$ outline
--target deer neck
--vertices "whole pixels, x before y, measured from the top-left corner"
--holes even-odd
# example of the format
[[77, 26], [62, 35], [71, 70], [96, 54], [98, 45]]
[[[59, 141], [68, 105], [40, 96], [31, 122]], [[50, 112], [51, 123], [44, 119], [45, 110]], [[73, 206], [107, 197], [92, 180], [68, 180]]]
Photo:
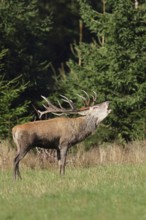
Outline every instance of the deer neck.
[[80, 124], [79, 129], [79, 133], [83, 135], [81, 136], [85, 136], [85, 137], [91, 134], [96, 128], [96, 122], [94, 117], [90, 116], [85, 116], [83, 117], [82, 118], [82, 122]]
[[95, 117], [94, 117], [90, 115], [89, 115], [85, 117], [86, 125], [87, 132], [88, 131], [92, 133], [96, 128], [96, 121]]

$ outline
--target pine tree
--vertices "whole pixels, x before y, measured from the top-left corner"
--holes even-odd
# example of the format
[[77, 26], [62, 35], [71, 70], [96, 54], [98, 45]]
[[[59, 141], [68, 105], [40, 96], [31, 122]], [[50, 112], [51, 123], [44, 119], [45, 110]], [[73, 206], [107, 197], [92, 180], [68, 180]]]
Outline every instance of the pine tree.
[[131, 140], [144, 137], [145, 124], [146, 112], [146, 102], [145, 98], [146, 88], [146, 68], [144, 64], [146, 60], [146, 15], [145, 17], [146, 9], [146, 4], [142, 4], [136, 9], [130, 0], [125, 2], [119, 0], [117, 5], [116, 3], [114, 7], [114, 12], [112, 21], [111, 36], [108, 43], [108, 57], [110, 57], [109, 63], [110, 64], [107, 77], [110, 85], [111, 97], [115, 97], [114, 103], [115, 107], [114, 109], [114, 113], [116, 117], [112, 123], [118, 136], [127, 140]]
[[110, 1], [107, 7], [110, 11], [106, 12], [105, 1], [103, 1], [103, 9], [101, 13], [95, 11], [84, 1], [80, 0], [81, 12], [81, 16], [83, 20], [92, 33], [94, 33], [94, 41], [89, 43], [81, 42], [77, 45], [75, 45], [75, 49], [77, 57], [77, 61], [69, 60], [68, 65], [71, 72], [67, 75], [63, 75], [59, 84], [59, 92], [63, 91], [71, 97], [78, 93], [83, 89], [91, 93], [93, 90], [97, 92], [99, 102], [106, 100], [110, 100], [113, 111], [111, 115], [107, 120], [109, 127], [106, 133], [102, 136], [103, 140], [118, 139], [123, 142], [123, 140], [127, 141], [144, 138], [145, 132], [146, 104], [145, 93], [146, 95], [146, 79], [145, 75], [146, 71], [145, 65], [146, 53], [146, 3], [141, 3], [136, 9], [134, 3], [130, 0], [124, 1], [120, 0], [116, 1]]
[[47, 52], [46, 43], [52, 24], [52, 12], [48, 9], [44, 9], [39, 2], [39, 0], [24, 1], [14, 0], [15, 1], [10, 0], [6, 1], [0, 1], [0, 18], [1, 22], [0, 27], [0, 50], [9, 49], [3, 61], [5, 64], [5, 80], [11, 80], [21, 74], [23, 78], [24, 83], [30, 82], [29, 86], [26, 91], [26, 98], [30, 97], [30, 93], [33, 100], [37, 99], [38, 87], [42, 92], [46, 91], [47, 83], [50, 79], [48, 75], [49, 61], [46, 55]]
[[0, 140], [6, 138], [11, 137], [11, 129], [13, 125], [23, 122], [27, 120], [27, 117], [25, 116], [28, 106], [29, 103], [26, 101], [24, 103], [18, 104], [18, 99], [22, 93], [23, 93], [26, 88], [26, 85], [21, 83], [21, 78], [20, 76], [14, 79], [9, 81], [5, 80], [5, 74], [1, 74], [4, 70], [4, 65], [2, 61], [4, 58], [7, 52], [7, 50], [3, 50], [0, 54], [0, 101]]

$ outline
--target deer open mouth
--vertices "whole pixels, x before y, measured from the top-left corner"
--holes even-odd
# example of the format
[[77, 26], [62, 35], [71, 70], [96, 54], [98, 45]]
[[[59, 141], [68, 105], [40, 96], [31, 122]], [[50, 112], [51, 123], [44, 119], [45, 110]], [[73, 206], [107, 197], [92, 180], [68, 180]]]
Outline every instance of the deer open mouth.
[[108, 114], [113, 110], [109, 109], [108, 110], [109, 105], [109, 101], [106, 101], [107, 107], [107, 112]]
[[109, 114], [112, 110], [111, 109], [107, 109], [107, 113]]

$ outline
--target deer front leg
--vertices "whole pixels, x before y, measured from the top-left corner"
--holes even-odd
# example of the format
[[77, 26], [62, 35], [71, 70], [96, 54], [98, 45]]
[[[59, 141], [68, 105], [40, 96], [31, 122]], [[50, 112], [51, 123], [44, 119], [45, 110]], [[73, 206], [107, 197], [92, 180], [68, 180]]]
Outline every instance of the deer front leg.
[[68, 147], [61, 147], [61, 149], [58, 149], [57, 152], [57, 157], [59, 165], [59, 169], [60, 175], [64, 175], [65, 173], [66, 158], [67, 154]]

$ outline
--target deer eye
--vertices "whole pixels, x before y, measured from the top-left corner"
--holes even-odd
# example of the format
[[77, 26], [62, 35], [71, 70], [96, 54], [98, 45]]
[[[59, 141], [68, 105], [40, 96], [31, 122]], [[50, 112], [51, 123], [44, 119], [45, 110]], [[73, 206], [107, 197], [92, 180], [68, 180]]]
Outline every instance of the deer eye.
[[100, 107], [96, 106], [94, 107], [92, 108], [95, 109], [99, 108]]

